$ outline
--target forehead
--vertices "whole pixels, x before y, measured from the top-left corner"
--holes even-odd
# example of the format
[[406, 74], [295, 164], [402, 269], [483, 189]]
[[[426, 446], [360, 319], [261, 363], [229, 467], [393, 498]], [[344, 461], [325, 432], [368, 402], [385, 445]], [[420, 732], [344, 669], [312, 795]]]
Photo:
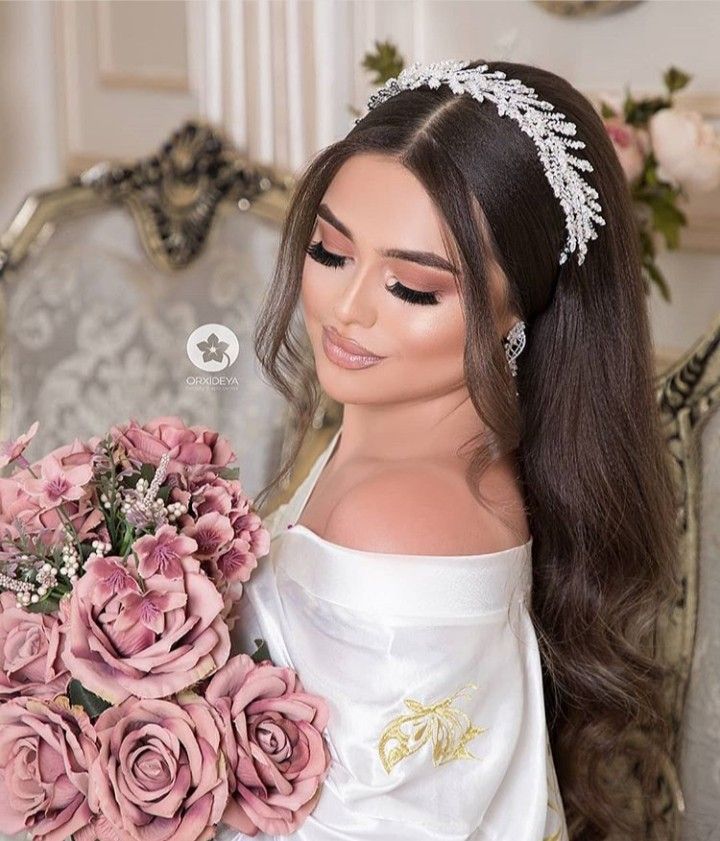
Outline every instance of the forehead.
[[383, 247], [430, 250], [447, 257], [442, 237], [443, 225], [441, 218], [425, 188], [415, 175], [393, 158], [377, 154], [358, 154], [347, 160], [338, 171], [328, 187], [322, 200], [350, 230], [356, 243], [379, 248]]

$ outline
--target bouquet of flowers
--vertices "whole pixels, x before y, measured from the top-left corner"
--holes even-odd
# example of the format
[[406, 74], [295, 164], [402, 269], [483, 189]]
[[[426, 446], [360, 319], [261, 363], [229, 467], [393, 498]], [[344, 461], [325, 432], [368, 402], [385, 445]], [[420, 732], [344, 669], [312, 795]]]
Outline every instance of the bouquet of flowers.
[[106, 436], [62, 446], [31, 465], [23, 455], [39, 424], [0, 449], [0, 468], [14, 468], [0, 483], [0, 831], [51, 841], [193, 841], [212, 838], [220, 821], [247, 835], [293, 833], [316, 805], [331, 760], [322, 732], [329, 716], [325, 699], [306, 693], [293, 669], [273, 665], [262, 641], [254, 654], [231, 652], [231, 632], [244, 585], [269, 547], [269, 535], [240, 484], [231, 445], [215, 431], [162, 416], [141, 426], [136, 420], [113, 428]]

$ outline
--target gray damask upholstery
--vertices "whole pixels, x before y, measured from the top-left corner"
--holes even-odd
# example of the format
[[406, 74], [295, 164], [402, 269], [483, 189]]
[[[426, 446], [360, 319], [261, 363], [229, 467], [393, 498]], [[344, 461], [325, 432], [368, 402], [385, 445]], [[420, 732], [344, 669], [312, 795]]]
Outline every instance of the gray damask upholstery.
[[664, 630], [666, 660], [676, 666], [677, 681], [669, 689], [677, 726], [676, 756], [685, 804], [679, 837], [684, 841], [720, 841], [720, 410], [720, 321], [719, 317], [713, 326], [659, 382], [658, 396], [665, 420], [670, 449], [675, 457], [684, 586], [671, 622]]
[[[2, 383], [0, 405], [2, 436], [18, 435], [38, 419], [41, 424], [31, 451], [36, 456], [58, 445], [106, 431], [110, 425], [134, 417], [141, 422], [159, 415], [180, 415], [187, 423], [202, 423], [218, 430], [233, 442], [247, 493], [254, 495], [276, 472], [286, 426], [285, 403], [261, 377], [250, 339], [264, 291], [269, 281], [279, 246], [280, 220], [252, 211], [269, 185], [282, 192], [264, 173], [249, 166], [209, 128], [194, 126], [179, 130], [159, 154], [130, 165], [100, 165], [68, 185], [32, 195], [2, 244], [4, 249]], [[189, 333], [204, 323], [221, 323], [237, 333], [241, 354], [226, 374], [237, 378], [237, 387], [221, 391], [189, 385], [185, 378], [203, 375], [185, 353]]]

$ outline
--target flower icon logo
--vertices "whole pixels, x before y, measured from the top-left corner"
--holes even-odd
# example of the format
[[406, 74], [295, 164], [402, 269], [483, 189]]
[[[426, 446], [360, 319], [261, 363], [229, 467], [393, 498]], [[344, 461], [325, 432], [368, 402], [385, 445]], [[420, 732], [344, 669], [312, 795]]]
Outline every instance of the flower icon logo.
[[224, 325], [209, 323], [195, 329], [188, 338], [186, 348], [188, 357], [194, 365], [202, 370], [215, 373], [229, 368], [236, 360], [239, 354], [239, 344], [236, 334], [228, 327]]
[[198, 343], [197, 347], [202, 353], [204, 362], [216, 361], [220, 363], [227, 359], [229, 364], [229, 357], [227, 351], [229, 344], [220, 340], [213, 331], [206, 339]]

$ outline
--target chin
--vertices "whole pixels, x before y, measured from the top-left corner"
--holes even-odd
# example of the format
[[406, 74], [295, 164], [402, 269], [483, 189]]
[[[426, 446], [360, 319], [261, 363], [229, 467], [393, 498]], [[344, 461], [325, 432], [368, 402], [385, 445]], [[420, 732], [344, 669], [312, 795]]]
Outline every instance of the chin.
[[[378, 365], [360, 369], [348, 369], [338, 366], [327, 358], [322, 345], [315, 352], [315, 359], [316, 375], [321, 386], [326, 395], [337, 403], [346, 404], [377, 404], [385, 402], [387, 382], [378, 369]], [[386, 366], [389, 360], [384, 358], [381, 367]]]

